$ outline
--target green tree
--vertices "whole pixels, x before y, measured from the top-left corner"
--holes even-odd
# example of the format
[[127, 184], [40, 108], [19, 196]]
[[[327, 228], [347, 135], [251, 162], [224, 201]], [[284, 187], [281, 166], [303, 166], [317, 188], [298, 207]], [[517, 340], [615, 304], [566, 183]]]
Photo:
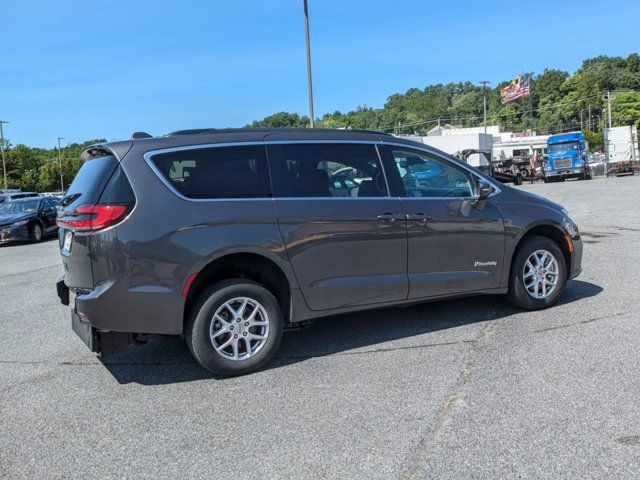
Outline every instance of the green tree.
[[584, 131], [586, 141], [588, 142], [590, 151], [593, 152], [602, 150], [604, 146], [604, 136], [602, 132]]
[[617, 126], [634, 124], [640, 127], [640, 92], [621, 92], [616, 93], [615, 98], [612, 103], [612, 114], [613, 124]]
[[308, 117], [299, 115], [296, 113], [280, 112], [264, 118], [264, 119], [258, 121], [254, 121], [246, 127], [259, 128], [304, 128], [309, 126], [310, 121]]

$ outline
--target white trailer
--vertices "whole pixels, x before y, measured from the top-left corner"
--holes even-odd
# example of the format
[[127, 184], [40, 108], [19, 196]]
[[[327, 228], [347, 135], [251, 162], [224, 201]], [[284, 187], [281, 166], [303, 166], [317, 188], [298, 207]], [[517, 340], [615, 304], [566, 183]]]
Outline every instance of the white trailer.
[[[399, 137], [423, 143], [443, 151], [452, 155], [465, 149], [486, 150], [491, 151], [493, 146], [493, 137], [491, 134], [477, 133], [466, 134], [446, 135], [440, 136], [436, 135], [422, 136], [415, 136], [399, 135]], [[475, 154], [469, 157], [469, 165], [476, 167], [482, 166], [487, 168], [488, 164], [484, 156]]]
[[604, 138], [606, 160], [609, 165], [621, 162], [636, 162], [640, 161], [640, 155], [639, 151], [637, 127], [635, 126], [625, 126], [609, 128], [605, 129]]

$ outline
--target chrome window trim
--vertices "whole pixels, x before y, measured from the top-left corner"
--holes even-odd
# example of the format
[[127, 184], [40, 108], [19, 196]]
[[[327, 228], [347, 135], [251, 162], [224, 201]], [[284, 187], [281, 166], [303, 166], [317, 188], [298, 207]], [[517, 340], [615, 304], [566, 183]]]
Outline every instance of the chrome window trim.
[[[437, 157], [446, 162], [452, 163], [450, 159], [440, 153], [425, 147], [381, 140], [328, 140], [324, 139], [312, 140], [270, 140], [266, 139], [262, 141], [252, 141], [244, 142], [240, 141], [189, 145], [170, 147], [148, 151], [143, 154], [143, 158], [151, 170], [166, 187], [176, 196], [182, 200], [190, 202], [208, 202], [225, 201], [229, 202], [248, 201], [274, 201], [275, 199], [302, 200], [318, 199], [323, 200], [342, 200], [346, 199], [373, 200], [396, 198], [403, 200], [468, 200], [477, 200], [478, 196], [468, 197], [399, 197], [391, 196], [387, 175], [379, 147], [381, 145], [412, 149], [420, 151]], [[153, 156], [172, 152], [202, 149], [261, 145], [266, 147], [271, 144], [315, 144], [369, 144], [374, 146], [378, 157], [387, 189], [387, 195], [380, 197], [275, 197], [272, 192], [270, 197], [239, 197], [227, 198], [223, 197], [197, 198], [187, 197], [177, 191], [173, 184], [164, 177], [152, 160]], [[490, 183], [495, 191], [488, 197], [492, 197], [502, 192], [498, 186], [496, 180], [479, 174], [466, 165], [455, 163], [455, 165], [465, 170], [478, 180]], [[267, 165], [269, 161], [267, 157]]]

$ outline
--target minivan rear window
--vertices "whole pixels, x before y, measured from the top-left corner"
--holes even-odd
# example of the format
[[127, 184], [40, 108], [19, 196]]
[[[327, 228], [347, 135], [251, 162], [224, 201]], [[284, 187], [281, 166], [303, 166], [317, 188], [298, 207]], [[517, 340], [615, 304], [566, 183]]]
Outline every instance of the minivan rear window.
[[68, 189], [65, 196], [61, 202], [61, 206], [66, 210], [71, 210], [76, 206], [82, 204], [96, 204], [107, 182], [118, 165], [118, 160], [113, 156], [108, 155], [89, 159], [85, 161]]
[[271, 192], [268, 168], [264, 145], [251, 146], [216, 147], [180, 150], [172, 152], [153, 155], [151, 160], [159, 172], [170, 185], [182, 195], [191, 198], [250, 198], [271, 197]]

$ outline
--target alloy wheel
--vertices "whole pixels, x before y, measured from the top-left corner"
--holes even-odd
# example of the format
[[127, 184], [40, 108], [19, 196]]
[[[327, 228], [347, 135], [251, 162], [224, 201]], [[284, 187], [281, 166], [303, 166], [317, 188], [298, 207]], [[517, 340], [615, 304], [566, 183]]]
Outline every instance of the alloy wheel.
[[252, 357], [262, 349], [268, 339], [269, 331], [269, 319], [265, 309], [258, 301], [247, 297], [238, 297], [227, 301], [217, 309], [211, 321], [210, 334], [211, 343], [218, 354], [227, 359], [237, 361], [245, 360]]
[[530, 296], [536, 299], [543, 299], [549, 297], [555, 290], [557, 286], [559, 278], [559, 270], [557, 261], [554, 255], [546, 250], [537, 250], [530, 255], [524, 265], [522, 278], [525, 288]]

